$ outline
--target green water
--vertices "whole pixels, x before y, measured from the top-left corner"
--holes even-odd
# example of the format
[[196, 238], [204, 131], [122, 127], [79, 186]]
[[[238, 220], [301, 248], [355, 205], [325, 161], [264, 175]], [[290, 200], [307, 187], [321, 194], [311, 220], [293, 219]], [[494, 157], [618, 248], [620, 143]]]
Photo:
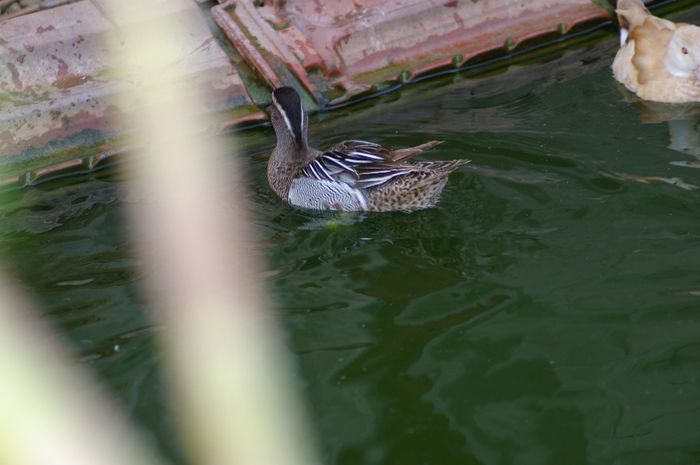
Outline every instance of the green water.
[[[478, 80], [457, 76], [421, 84], [367, 105], [311, 119], [311, 140], [320, 147], [354, 136], [403, 147], [435, 138], [446, 140], [430, 158], [470, 158], [473, 165], [451, 177], [439, 208], [419, 212], [340, 217], [295, 210], [279, 202], [265, 184], [265, 162], [274, 140], [271, 129], [239, 134], [259, 241], [256, 247], [270, 268], [268, 286], [300, 369], [325, 464], [623, 464], [686, 465], [700, 462], [700, 189], [700, 139], [693, 107], [670, 115], [666, 107], [647, 108], [630, 98], [609, 76], [615, 44], [613, 39], [542, 64], [512, 68], [504, 73]], [[159, 355], [153, 347], [153, 332], [138, 290], [139, 274], [124, 216], [124, 206], [144, 200], [114, 170], [5, 195], [1, 212], [3, 261], [42, 307], [44, 317], [72, 342], [77, 359], [97, 372], [137, 420], [151, 430], [166, 453], [179, 457], [170, 411], [161, 401], [165, 387], [159, 378]]]

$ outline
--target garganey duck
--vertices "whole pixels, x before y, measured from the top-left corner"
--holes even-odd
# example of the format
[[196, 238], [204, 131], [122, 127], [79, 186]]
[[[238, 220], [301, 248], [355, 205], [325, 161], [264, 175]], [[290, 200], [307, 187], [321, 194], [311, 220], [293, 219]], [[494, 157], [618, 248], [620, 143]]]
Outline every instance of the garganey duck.
[[308, 118], [302, 106], [299, 94], [292, 87], [281, 87], [272, 91], [271, 119], [278, 140], [269, 160], [267, 170], [268, 183], [274, 192], [283, 200], [296, 207], [320, 210], [365, 211], [416, 210], [435, 206], [447, 181], [448, 175], [470, 161], [466, 160], [432, 161], [413, 161], [408, 159], [438, 145], [440, 141], [431, 141], [415, 147], [393, 150], [375, 143], [359, 140], [347, 140], [322, 152], [308, 145], [307, 136]]
[[641, 0], [618, 0], [616, 10], [620, 25], [621, 47], [616, 56], [613, 65], [614, 77], [642, 99], [659, 102], [674, 103], [700, 102], [700, 27], [683, 23], [676, 23], [653, 16], [647, 10]]

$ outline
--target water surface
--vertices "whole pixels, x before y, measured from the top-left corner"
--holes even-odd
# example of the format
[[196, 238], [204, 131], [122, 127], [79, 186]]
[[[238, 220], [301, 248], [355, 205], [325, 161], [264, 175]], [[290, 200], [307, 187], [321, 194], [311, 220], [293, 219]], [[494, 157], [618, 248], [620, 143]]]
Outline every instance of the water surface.
[[[311, 118], [311, 141], [323, 147], [352, 136], [404, 147], [437, 138], [446, 141], [427, 158], [470, 158], [473, 164], [452, 176], [439, 208], [411, 213], [336, 215], [295, 210], [279, 202], [265, 184], [265, 162], [274, 142], [271, 129], [238, 134], [259, 241], [255, 246], [270, 268], [268, 285], [306, 384], [306, 391], [326, 464], [691, 464], [700, 462], [700, 142], [697, 107], [673, 110], [640, 104], [611, 79], [609, 67], [616, 48], [613, 39], [548, 62], [521, 66], [482, 80], [456, 76], [426, 82], [366, 105]], [[158, 376], [159, 357], [152, 340], [154, 331], [139, 293], [139, 272], [124, 218], [126, 205], [143, 201], [114, 170], [3, 195], [1, 239], [4, 260], [41, 305], [44, 317], [72, 342], [78, 359], [96, 370], [140, 423], [153, 430], [164, 450], [178, 457], [169, 410], [161, 403], [164, 387]]]

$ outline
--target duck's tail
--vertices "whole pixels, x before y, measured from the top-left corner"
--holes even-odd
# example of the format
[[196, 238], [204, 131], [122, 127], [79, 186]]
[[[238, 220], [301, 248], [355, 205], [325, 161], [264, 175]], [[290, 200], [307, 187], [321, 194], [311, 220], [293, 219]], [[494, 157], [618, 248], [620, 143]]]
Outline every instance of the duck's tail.
[[394, 150], [388, 153], [388, 157], [393, 161], [400, 161], [417, 155], [430, 150], [443, 142], [441, 141], [433, 140], [417, 146], [413, 147], [406, 148]]
[[641, 26], [650, 14], [644, 5], [643, 0], [618, 0], [616, 11], [619, 23], [621, 38], [621, 45], [625, 44], [628, 36], [631, 29]]
[[446, 176], [463, 166], [471, 162], [469, 159], [455, 159], [453, 160], [449, 160], [429, 161], [421, 160], [418, 164], [422, 169], [440, 176]]

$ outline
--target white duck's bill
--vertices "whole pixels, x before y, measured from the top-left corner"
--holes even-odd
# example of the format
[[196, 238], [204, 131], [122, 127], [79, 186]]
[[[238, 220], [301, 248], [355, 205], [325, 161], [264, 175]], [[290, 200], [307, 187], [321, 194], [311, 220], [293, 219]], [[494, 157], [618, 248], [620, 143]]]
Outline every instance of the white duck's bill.
[[624, 28], [621, 28], [620, 31], [620, 45], [623, 46], [626, 44], [629, 36], [629, 32], [628, 29]]

